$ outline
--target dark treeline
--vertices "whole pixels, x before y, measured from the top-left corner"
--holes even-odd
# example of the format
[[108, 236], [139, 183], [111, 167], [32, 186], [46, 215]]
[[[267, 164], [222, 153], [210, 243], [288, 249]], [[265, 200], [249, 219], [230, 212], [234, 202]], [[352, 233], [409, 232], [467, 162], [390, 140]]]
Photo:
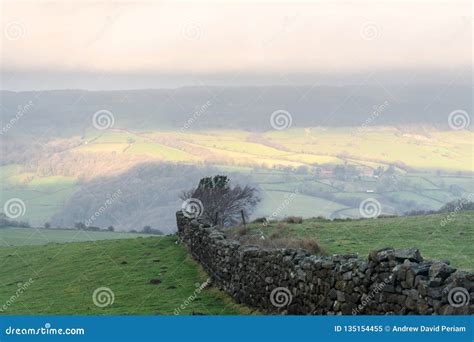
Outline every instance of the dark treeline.
[[[191, 129], [210, 129], [214, 128], [243, 129], [259, 131], [272, 129], [269, 118], [274, 111], [282, 109], [291, 113], [293, 127], [328, 126], [338, 127], [345, 126], [360, 126], [372, 117], [371, 125], [405, 125], [420, 124], [447, 127], [448, 114], [459, 107], [471, 113], [472, 106], [471, 99], [472, 94], [469, 86], [455, 85], [448, 87], [437, 85], [423, 85], [391, 86], [389, 93], [381, 86], [358, 85], [356, 86], [304, 86], [296, 88], [289, 86], [255, 87], [186, 87], [175, 89], [149, 90], [105, 91], [65, 90], [34, 92], [20, 92], [0, 91], [3, 111], [2, 120], [4, 124], [11, 118], [18, 114], [18, 108], [27, 108], [22, 115], [29, 118], [15, 129], [15, 134], [39, 132], [43, 133], [47, 129], [49, 134], [55, 136], [68, 136], [81, 134], [85, 130], [91, 127], [91, 120], [94, 112], [105, 109], [113, 113], [115, 122], [114, 127], [135, 130], [146, 130], [164, 128], [181, 129], [189, 120], [194, 118]], [[384, 109], [374, 117], [374, 111], [382, 105]], [[433, 93], [439, 95], [433, 104]]]

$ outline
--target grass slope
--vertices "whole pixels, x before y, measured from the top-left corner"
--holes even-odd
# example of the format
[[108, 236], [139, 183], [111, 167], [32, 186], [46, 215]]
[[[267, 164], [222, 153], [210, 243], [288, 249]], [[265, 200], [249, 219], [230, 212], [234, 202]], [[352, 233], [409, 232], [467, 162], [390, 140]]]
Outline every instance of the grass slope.
[[[70, 242], [93, 241], [112, 239], [120, 239], [137, 238], [137, 234], [114, 232], [106, 232], [84, 231], [73, 230], [51, 229], [19, 228], [15, 228], [0, 228], [0, 247], [14, 246], [37, 245], [52, 243], [65, 243]], [[142, 236], [148, 236], [146, 235], [139, 234]]]
[[[0, 248], [0, 308], [15, 295], [19, 283], [25, 283], [31, 278], [33, 283], [0, 314], [16, 315], [171, 315], [193, 294], [199, 285], [206, 281], [207, 277], [195, 262], [191, 260], [183, 247], [175, 244], [175, 236], [100, 241]], [[205, 289], [181, 311], [181, 314], [240, 314], [251, 312], [233, 303], [221, 292], [212, 286]], [[114, 301], [112, 305], [102, 308], [95, 305], [92, 300], [93, 292], [100, 287], [109, 287], [114, 294]], [[161, 283], [151, 284], [150, 279], [159, 279]]]
[[404, 248], [411, 247], [416, 247], [420, 249], [422, 256], [429, 259], [448, 259], [453, 266], [463, 270], [474, 271], [474, 250], [471, 245], [474, 240], [474, 211], [457, 213], [452, 220], [443, 227], [440, 222], [448, 215], [441, 214], [422, 216], [371, 219], [344, 221], [332, 221], [313, 219], [304, 220], [302, 224], [293, 224], [274, 222], [265, 227], [260, 223], [253, 223], [249, 225], [251, 231], [261, 231], [265, 236], [269, 236], [277, 227], [284, 225], [284, 235], [292, 236], [316, 238], [327, 253], [357, 253], [362, 257], [366, 257], [370, 251], [386, 247]]

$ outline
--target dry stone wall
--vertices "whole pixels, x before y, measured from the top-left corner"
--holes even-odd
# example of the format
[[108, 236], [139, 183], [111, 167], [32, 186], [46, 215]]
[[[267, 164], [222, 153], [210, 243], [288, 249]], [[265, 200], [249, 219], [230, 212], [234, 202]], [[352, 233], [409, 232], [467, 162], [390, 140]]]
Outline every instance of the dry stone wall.
[[280, 314], [351, 315], [357, 314], [366, 315], [436, 315], [474, 314], [474, 274], [455, 270], [447, 261], [424, 261], [417, 248], [399, 249], [387, 248], [371, 252], [366, 261], [355, 255], [314, 256], [304, 250], [282, 249], [264, 249], [253, 246], [243, 246], [237, 241], [227, 239], [223, 232], [200, 219], [191, 219], [178, 212], [177, 216], [178, 236], [181, 243], [185, 245], [196, 260], [203, 266], [215, 283], [238, 303]]

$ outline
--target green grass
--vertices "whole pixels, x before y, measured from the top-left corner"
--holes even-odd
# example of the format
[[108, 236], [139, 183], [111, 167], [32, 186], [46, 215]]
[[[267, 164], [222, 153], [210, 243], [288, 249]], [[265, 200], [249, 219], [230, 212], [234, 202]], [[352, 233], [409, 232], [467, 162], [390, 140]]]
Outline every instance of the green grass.
[[[10, 315], [172, 315], [189, 297], [195, 293], [196, 287], [206, 281], [207, 277], [197, 264], [188, 255], [183, 247], [175, 244], [175, 237], [167, 236], [116, 240], [105, 240], [101, 241], [0, 248], [0, 309], [16, 292], [20, 283], [24, 284], [32, 279], [31, 284], [2, 314]], [[206, 288], [179, 313], [184, 315], [197, 314], [249, 314], [250, 310], [232, 303], [228, 297], [214, 287], [210, 286]], [[104, 308], [96, 306], [92, 299], [94, 290], [101, 287], [108, 287], [114, 294], [114, 303]], [[151, 279], [160, 279], [160, 284], [150, 284]]]
[[112, 239], [124, 239], [135, 238], [138, 236], [147, 236], [149, 235], [139, 234], [141, 235], [127, 233], [113, 232], [82, 231], [76, 230], [52, 229], [19, 228], [15, 228], [0, 228], [0, 247], [9, 246], [41, 245], [51, 243], [65, 243], [70, 242], [93, 241]]
[[452, 221], [442, 227], [441, 222], [447, 215], [441, 214], [421, 216], [370, 219], [346, 221], [332, 221], [312, 219], [304, 220], [302, 224], [290, 224], [273, 222], [267, 227], [263, 227], [262, 224], [256, 223], [249, 225], [250, 229], [262, 231], [265, 235], [269, 236], [278, 224], [284, 224], [287, 236], [311, 237], [318, 240], [325, 251], [331, 254], [336, 253], [356, 253], [365, 258], [370, 251], [386, 247], [404, 248], [411, 247], [418, 247], [425, 258], [440, 259], [448, 259], [456, 267], [463, 270], [474, 271], [474, 249], [472, 245], [474, 241], [474, 211], [457, 213]]
[[322, 215], [326, 215], [335, 211], [346, 208], [346, 206], [321, 198], [306, 195], [289, 191], [282, 191], [264, 190], [261, 194], [262, 201], [254, 214], [255, 217], [259, 217], [272, 215], [276, 218], [282, 218], [286, 216], [296, 215], [306, 217], [313, 217]]

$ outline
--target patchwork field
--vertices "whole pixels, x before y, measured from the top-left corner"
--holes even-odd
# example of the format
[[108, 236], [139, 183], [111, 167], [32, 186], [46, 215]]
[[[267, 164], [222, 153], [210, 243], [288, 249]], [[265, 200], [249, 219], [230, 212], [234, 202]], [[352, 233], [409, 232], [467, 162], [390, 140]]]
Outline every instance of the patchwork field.
[[[230, 314], [250, 314], [249, 310], [232, 303], [224, 294], [212, 286], [204, 286], [202, 291], [196, 295], [196, 290], [207, 281], [207, 276], [194, 261], [190, 259], [185, 249], [175, 243], [175, 237], [167, 236], [71, 243], [7, 247], [0, 247], [0, 309], [6, 304], [1, 315], [157, 315]], [[98, 288], [102, 288], [102, 297], [96, 297], [99, 304], [110, 303], [102, 308], [94, 304], [93, 292]], [[25, 289], [19, 296], [15, 295], [20, 285]], [[71, 231], [71, 237], [63, 240], [74, 240]], [[194, 295], [195, 300], [187, 300]]]
[[[474, 192], [472, 149], [470, 142], [474, 137], [471, 131], [453, 131], [421, 130], [417, 133], [386, 127], [376, 127], [359, 130], [348, 128], [312, 128], [265, 132], [250, 132], [230, 130], [137, 132], [115, 129], [102, 132], [89, 131], [82, 136], [51, 143], [54, 148], [49, 156], [26, 163], [0, 166], [0, 204], [11, 198], [20, 198], [25, 204], [26, 209], [20, 219], [34, 225], [42, 225], [62, 209], [67, 201], [86, 184], [95, 179], [123, 173], [138, 165], [148, 162], [182, 163], [199, 167], [212, 166], [220, 170], [245, 175], [259, 187], [262, 199], [253, 217], [274, 215], [281, 218], [288, 215], [338, 217], [359, 217], [359, 203], [368, 198], [375, 198], [381, 203], [382, 214], [402, 214], [411, 210], [437, 210], [445, 203]], [[290, 193], [297, 193], [292, 203], [282, 208], [282, 203]], [[375, 174], [380, 169], [386, 172], [391, 165], [393, 172], [388, 175]], [[178, 199], [174, 196], [166, 205]], [[341, 168], [337, 174], [335, 167]]]

